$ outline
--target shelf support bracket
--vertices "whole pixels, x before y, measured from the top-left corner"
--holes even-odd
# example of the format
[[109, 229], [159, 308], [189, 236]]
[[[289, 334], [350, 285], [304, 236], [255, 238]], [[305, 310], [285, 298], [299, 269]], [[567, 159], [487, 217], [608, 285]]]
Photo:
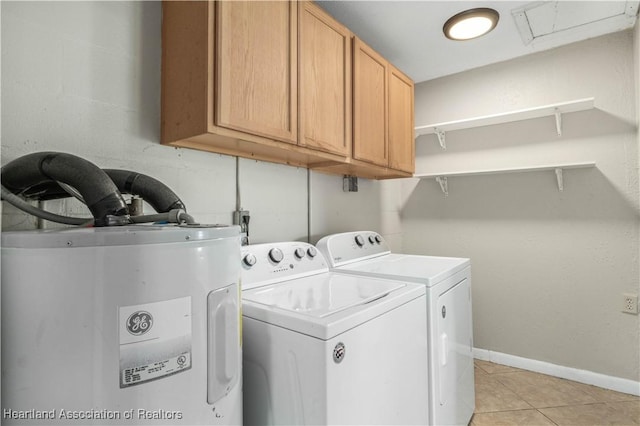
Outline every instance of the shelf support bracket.
[[436, 180], [439, 184], [441, 188], [441, 189], [445, 196], [448, 196], [448, 188], [447, 177], [445, 176], [439, 176], [435, 178], [437, 179]]
[[560, 136], [562, 135], [562, 116], [560, 110], [557, 108], [555, 108], [555, 113], [554, 111], [555, 116], [556, 126], [557, 135]]
[[445, 133], [444, 131], [439, 129], [440, 128], [434, 128], [434, 131], [438, 139], [438, 141], [440, 145], [443, 150], [446, 150], [446, 146]]
[[563, 185], [563, 169], [561, 168], [556, 168], [555, 171], [556, 176], [557, 180], [558, 190], [562, 192], [564, 188]]

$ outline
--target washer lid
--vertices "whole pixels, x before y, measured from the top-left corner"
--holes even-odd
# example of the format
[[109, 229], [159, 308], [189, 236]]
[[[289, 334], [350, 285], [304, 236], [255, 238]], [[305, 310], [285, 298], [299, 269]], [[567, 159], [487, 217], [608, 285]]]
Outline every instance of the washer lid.
[[430, 287], [450, 277], [456, 273], [470, 266], [470, 260], [466, 258], [459, 258], [396, 254], [390, 254], [349, 264], [335, 269], [336, 271], [355, 274], [420, 283]]
[[401, 282], [329, 272], [243, 291], [243, 315], [325, 340], [329, 339], [395, 308], [413, 299], [425, 294], [425, 287]]

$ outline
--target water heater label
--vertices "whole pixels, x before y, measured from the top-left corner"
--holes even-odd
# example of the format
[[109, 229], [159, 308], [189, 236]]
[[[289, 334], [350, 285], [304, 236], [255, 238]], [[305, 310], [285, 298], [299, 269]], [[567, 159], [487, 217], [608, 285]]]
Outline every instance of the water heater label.
[[191, 310], [191, 296], [153, 303], [119, 307], [120, 382], [121, 388], [143, 383], [185, 371], [191, 368], [191, 343], [192, 339]]

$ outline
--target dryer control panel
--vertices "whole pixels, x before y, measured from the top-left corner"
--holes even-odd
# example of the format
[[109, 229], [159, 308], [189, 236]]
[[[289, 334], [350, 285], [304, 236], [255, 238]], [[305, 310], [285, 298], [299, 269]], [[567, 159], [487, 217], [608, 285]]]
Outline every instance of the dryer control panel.
[[279, 243], [269, 243], [243, 246], [241, 251], [242, 277], [242, 288], [247, 289], [316, 274], [328, 271], [328, 265], [323, 255], [311, 244], [300, 242], [281, 242]]
[[390, 253], [390, 250], [386, 242], [381, 235], [372, 231], [357, 231], [330, 235], [323, 238], [319, 241], [316, 246], [321, 253], [326, 257], [331, 267], [338, 267], [356, 261], [358, 261]]

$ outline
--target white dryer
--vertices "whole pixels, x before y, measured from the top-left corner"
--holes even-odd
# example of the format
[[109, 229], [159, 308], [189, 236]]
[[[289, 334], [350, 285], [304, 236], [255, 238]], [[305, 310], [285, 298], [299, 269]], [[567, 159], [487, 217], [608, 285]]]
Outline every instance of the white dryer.
[[423, 378], [427, 375], [425, 293], [424, 286], [393, 280], [353, 276], [329, 272], [326, 260], [311, 244], [296, 242], [244, 246], [242, 251], [243, 364], [244, 424], [426, 424], [428, 420], [427, 385]]
[[431, 425], [467, 425], [472, 417], [475, 406], [471, 296], [470, 260], [465, 258], [423, 256], [392, 253], [383, 238], [375, 232], [366, 231], [335, 234], [322, 238], [316, 246], [329, 262], [331, 270], [362, 276], [375, 277], [422, 284], [427, 292], [427, 314], [429, 375], [429, 408]]

